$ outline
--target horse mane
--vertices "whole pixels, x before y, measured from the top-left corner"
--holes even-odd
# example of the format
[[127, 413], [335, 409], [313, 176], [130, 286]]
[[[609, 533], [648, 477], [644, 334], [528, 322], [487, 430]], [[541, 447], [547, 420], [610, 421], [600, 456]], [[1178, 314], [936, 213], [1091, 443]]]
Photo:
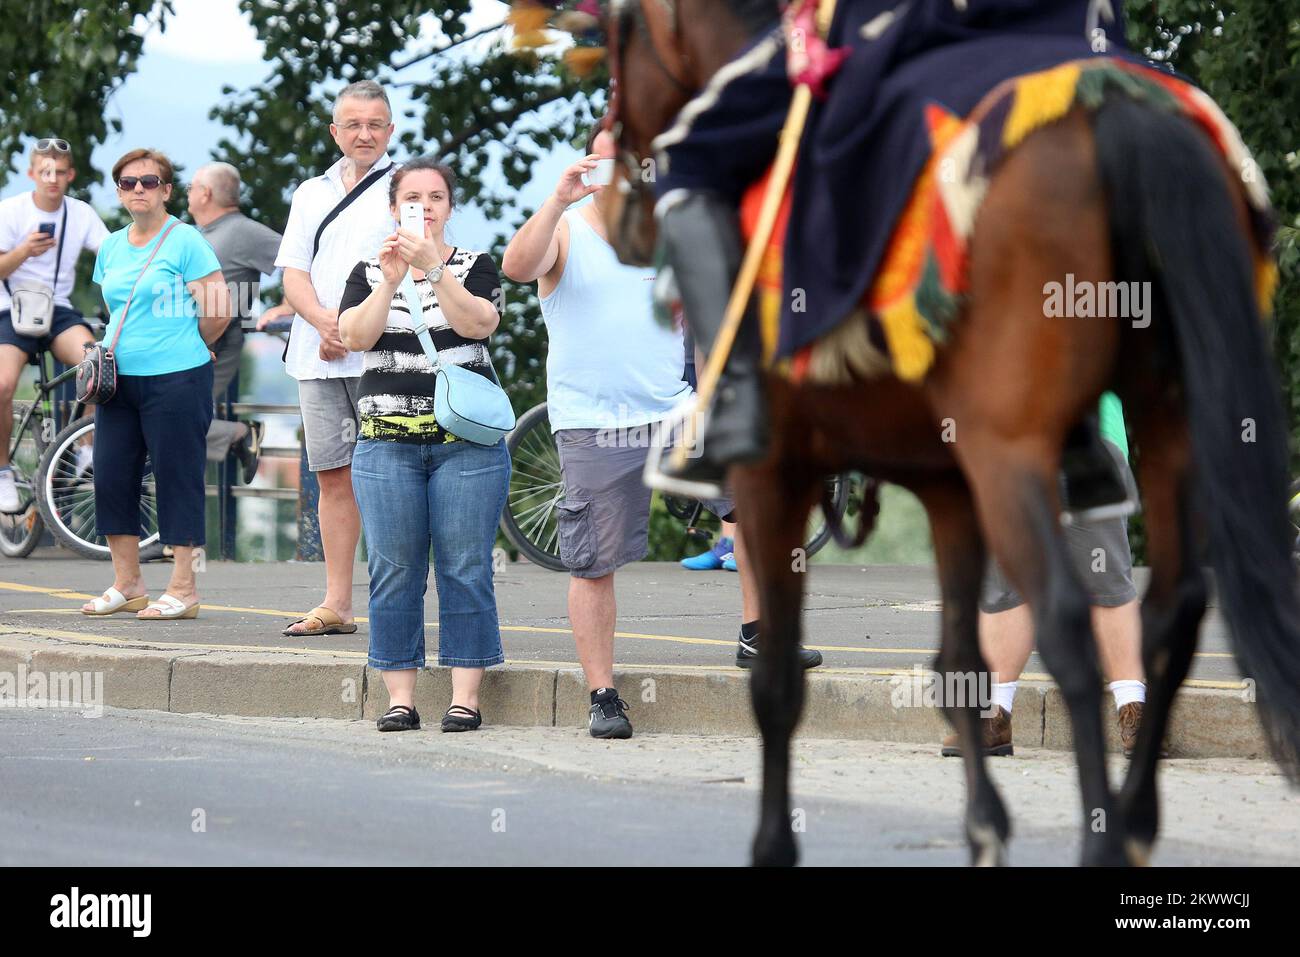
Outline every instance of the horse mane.
[[733, 15], [738, 18], [751, 34], [776, 23], [780, 17], [780, 0], [725, 0], [725, 5]]

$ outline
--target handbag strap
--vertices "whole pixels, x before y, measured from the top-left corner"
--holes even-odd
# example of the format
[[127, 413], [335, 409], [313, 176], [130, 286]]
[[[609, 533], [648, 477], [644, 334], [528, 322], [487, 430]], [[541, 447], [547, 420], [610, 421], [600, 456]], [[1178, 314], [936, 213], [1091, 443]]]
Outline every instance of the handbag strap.
[[414, 330], [425, 354], [436, 373], [440, 367], [440, 362], [435, 344], [433, 342], [427, 326], [424, 321], [421, 298], [411, 272], [408, 270], [399, 287], [406, 301]]
[[[57, 297], [57, 284], [61, 265], [61, 261], [68, 214], [68, 205], [66, 197], [63, 202], [63, 211], [56, 251], [56, 261], [51, 296], [52, 303]], [[7, 276], [3, 281], [5, 291], [12, 297], [12, 291]]]
[[[423, 318], [423, 309], [421, 299], [410, 270], [398, 286], [406, 300], [413, 327], [421, 346], [435, 373], [442, 367], [438, 352]], [[500, 387], [500, 381], [496, 373], [489, 354], [488, 365], [490, 380]]]
[[174, 220], [162, 234], [145, 264], [132, 286], [122, 313], [122, 317], [112, 342], [107, 351], [107, 355], [113, 356], [123, 328], [129, 316], [129, 309], [138, 283], [148, 269], [169, 234], [175, 226], [179, 224], [179, 220]]

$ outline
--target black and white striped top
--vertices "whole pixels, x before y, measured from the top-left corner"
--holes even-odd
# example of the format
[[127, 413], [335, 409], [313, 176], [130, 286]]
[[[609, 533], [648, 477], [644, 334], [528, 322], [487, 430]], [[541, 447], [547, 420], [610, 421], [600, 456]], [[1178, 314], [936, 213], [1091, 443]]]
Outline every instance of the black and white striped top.
[[[434, 415], [435, 373], [414, 331], [404, 293], [399, 289], [393, 297], [385, 331], [364, 356], [363, 373], [359, 382], [358, 401], [362, 438], [424, 443], [451, 441], [455, 438], [438, 427]], [[467, 339], [454, 330], [443, 315], [433, 285], [424, 278], [414, 284], [420, 293], [423, 316], [442, 363], [460, 365], [495, 381], [487, 339]], [[445, 268], [473, 295], [490, 300], [501, 313], [503, 303], [498, 267], [486, 253], [455, 249]], [[384, 279], [377, 258], [359, 262], [348, 278], [339, 307], [340, 312], [361, 304]]]

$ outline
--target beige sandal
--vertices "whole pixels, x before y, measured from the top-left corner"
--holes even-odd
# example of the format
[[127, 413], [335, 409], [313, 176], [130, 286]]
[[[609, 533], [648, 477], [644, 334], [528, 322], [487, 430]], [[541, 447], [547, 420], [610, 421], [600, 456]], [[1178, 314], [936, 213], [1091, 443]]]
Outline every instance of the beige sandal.
[[[289, 627], [282, 631], [283, 635], [289, 637], [304, 637], [341, 634], [354, 634], [357, 630], [356, 623], [344, 623], [338, 614], [325, 606], [317, 606], [302, 618], [290, 623]], [[293, 625], [307, 623], [313, 621], [318, 623], [300, 631], [291, 631]]]
[[143, 610], [156, 610], [160, 613], [156, 615], [137, 615], [138, 620], [158, 620], [195, 619], [198, 615], [200, 606], [198, 602], [188, 606], [170, 594], [165, 593], [157, 600], [149, 603]]
[[80, 610], [83, 615], [96, 617], [107, 616], [122, 612], [138, 612], [149, 604], [148, 594], [128, 599], [117, 589], [110, 587], [102, 596], [91, 601], [94, 610], [88, 612], [84, 607]]

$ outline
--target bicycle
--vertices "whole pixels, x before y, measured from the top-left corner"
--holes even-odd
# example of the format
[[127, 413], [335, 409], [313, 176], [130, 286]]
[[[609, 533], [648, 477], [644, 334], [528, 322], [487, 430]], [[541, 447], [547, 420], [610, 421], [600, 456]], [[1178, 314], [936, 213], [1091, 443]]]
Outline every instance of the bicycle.
[[[40, 349], [30, 362], [37, 367], [36, 399], [13, 402], [13, 426], [9, 451], [20, 499], [20, 511], [0, 515], [0, 552], [11, 558], [25, 558], [37, 547], [47, 528], [58, 543], [86, 558], [109, 560], [107, 541], [95, 528], [93, 445], [94, 419], [83, 404], [74, 405], [72, 420], [60, 430], [53, 395], [59, 387], [75, 378], [75, 366], [51, 378], [47, 369], [47, 350]], [[141, 561], [149, 561], [162, 555], [157, 524], [157, 507], [151, 465], [146, 457], [141, 500]]]
[[8, 453], [18, 491], [20, 504], [18, 512], [0, 513], [0, 553], [11, 558], [26, 558], [39, 544], [43, 536], [45, 525], [36, 500], [36, 490], [41, 459], [57, 432], [59, 422], [52, 399], [53, 392], [76, 373], [70, 370], [50, 380], [46, 364], [47, 350], [38, 348], [37, 354], [27, 361], [38, 369], [36, 398], [31, 400], [14, 399], [12, 403], [12, 425]]
[[[555, 571], [567, 571], [559, 556], [556, 507], [565, 495], [558, 450], [549, 423], [547, 403], [543, 402], [524, 413], [506, 440], [512, 467], [507, 503], [501, 518], [501, 528], [506, 537], [530, 562]], [[675, 518], [686, 523], [689, 536], [707, 541], [711, 534], [697, 527], [704, 507], [696, 500], [663, 495], [666, 510]], [[827, 478], [831, 507], [836, 521], [842, 518], [848, 506], [851, 486], [848, 474]], [[805, 545], [806, 557], [811, 557], [832, 538], [832, 530], [820, 508], [810, 522], [809, 536]]]

